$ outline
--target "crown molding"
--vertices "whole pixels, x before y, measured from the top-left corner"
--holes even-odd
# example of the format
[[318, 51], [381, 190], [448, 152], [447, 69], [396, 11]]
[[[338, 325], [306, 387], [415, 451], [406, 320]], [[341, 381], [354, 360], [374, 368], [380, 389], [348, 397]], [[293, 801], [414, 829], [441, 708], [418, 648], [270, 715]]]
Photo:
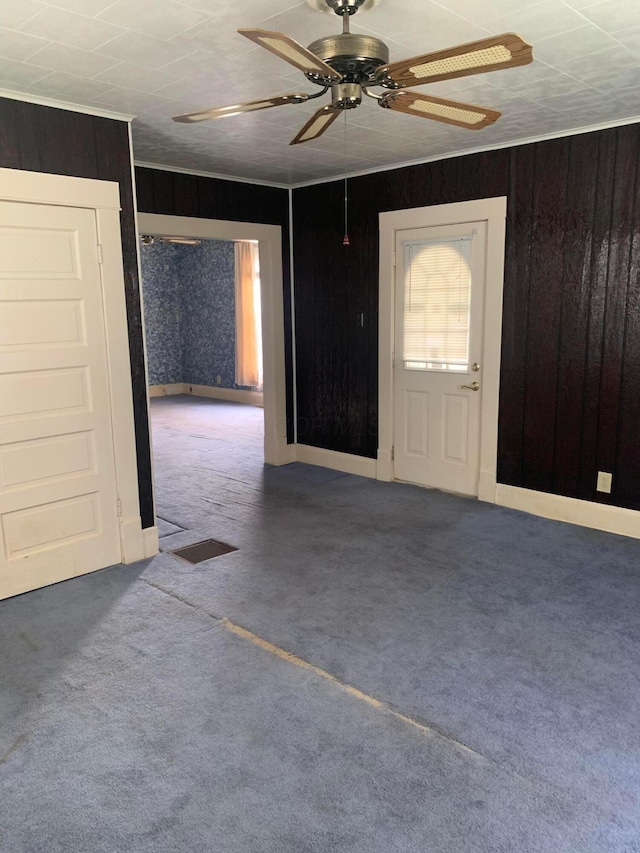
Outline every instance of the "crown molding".
[[115, 112], [92, 106], [82, 105], [51, 98], [25, 93], [2, 89], [0, 87], [0, 97], [18, 101], [70, 111], [105, 118], [122, 121], [130, 123], [135, 117], [133, 115]]
[[289, 184], [285, 184], [281, 183], [217, 173], [209, 172], [162, 164], [141, 161], [136, 159], [133, 164], [138, 167], [191, 175], [228, 181], [287, 190], [291, 188]]
[[307, 181], [288, 185], [291, 190], [328, 183], [359, 177], [450, 159], [541, 142], [587, 133], [600, 131], [640, 123], [640, 115], [592, 125], [573, 128], [563, 131], [515, 139], [491, 145], [477, 147], [446, 153], [442, 153], [426, 158], [417, 159], [349, 173], [347, 175], [341, 174], [331, 177]]

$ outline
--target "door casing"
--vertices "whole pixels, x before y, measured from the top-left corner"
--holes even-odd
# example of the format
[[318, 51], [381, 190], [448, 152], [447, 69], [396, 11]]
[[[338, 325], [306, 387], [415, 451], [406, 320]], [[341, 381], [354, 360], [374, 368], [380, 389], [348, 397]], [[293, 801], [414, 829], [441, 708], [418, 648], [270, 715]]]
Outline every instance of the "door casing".
[[0, 200], [7, 201], [85, 208], [95, 210], [98, 240], [102, 250], [101, 274], [110, 402], [119, 511], [120, 552], [122, 563], [132, 563], [152, 555], [149, 551], [141, 526], [133, 403], [120, 222], [120, 192], [118, 183], [105, 181], [1, 168], [0, 173]]
[[394, 480], [392, 455], [394, 427], [394, 400], [393, 367], [395, 308], [395, 266], [394, 257], [397, 231], [427, 227], [459, 224], [476, 221], [487, 221], [486, 285], [483, 353], [483, 392], [480, 425], [480, 469], [478, 499], [495, 503], [496, 494], [498, 418], [504, 265], [507, 201], [506, 196], [455, 203], [379, 213], [380, 247], [379, 317], [379, 436], [377, 460], [377, 478], [386, 481]]

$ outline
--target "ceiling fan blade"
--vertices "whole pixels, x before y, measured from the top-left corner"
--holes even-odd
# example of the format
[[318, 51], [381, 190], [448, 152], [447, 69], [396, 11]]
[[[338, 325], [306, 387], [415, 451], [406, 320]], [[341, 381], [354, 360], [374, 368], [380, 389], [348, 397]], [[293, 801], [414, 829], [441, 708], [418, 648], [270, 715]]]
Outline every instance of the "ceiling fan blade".
[[308, 120], [291, 142], [290, 145], [306, 142], [316, 138], [323, 134], [343, 110], [330, 105], [326, 105], [314, 113], [312, 117]]
[[511, 32], [466, 44], [388, 64], [379, 68], [376, 74], [376, 80], [379, 85], [394, 89], [412, 85], [418, 85], [523, 65], [530, 63], [533, 59], [532, 47], [519, 36]]
[[304, 72], [325, 83], [334, 83], [339, 81], [343, 78], [338, 72], [317, 57], [309, 50], [288, 36], [280, 32], [251, 28], [240, 28], [238, 32]]
[[480, 129], [491, 125], [501, 116], [500, 112], [488, 108], [480, 107], [411, 91], [400, 91], [385, 94], [379, 102], [380, 106], [405, 113], [446, 123], [470, 129]]
[[294, 94], [287, 94], [264, 99], [227, 106], [209, 109], [196, 112], [174, 116], [172, 121], [186, 123], [190, 123], [255, 111], [291, 103], [300, 103], [306, 101], [309, 96], [303, 93], [298, 93]]

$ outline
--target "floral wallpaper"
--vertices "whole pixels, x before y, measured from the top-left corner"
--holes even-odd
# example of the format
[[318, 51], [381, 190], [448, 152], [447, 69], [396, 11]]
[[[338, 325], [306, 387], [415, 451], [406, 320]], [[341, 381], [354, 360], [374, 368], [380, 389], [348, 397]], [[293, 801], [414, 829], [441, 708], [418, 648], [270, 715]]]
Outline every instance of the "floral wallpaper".
[[142, 285], [144, 298], [145, 324], [150, 385], [188, 383], [229, 388], [235, 388], [235, 265], [234, 242], [204, 239], [198, 247], [166, 243], [141, 244]]

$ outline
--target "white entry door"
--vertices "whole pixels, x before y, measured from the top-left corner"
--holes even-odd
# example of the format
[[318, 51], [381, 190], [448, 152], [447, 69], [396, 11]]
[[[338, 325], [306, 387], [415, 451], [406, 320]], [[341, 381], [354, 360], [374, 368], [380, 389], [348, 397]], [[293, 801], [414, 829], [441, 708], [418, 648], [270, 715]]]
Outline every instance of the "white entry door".
[[486, 264], [487, 222], [482, 221], [396, 231], [394, 406], [394, 475], [396, 479], [470, 495], [477, 495], [480, 469], [480, 429], [483, 367], [482, 363]]
[[96, 215], [94, 210], [0, 201], [0, 599], [117, 563], [121, 560], [102, 289], [97, 242]]

